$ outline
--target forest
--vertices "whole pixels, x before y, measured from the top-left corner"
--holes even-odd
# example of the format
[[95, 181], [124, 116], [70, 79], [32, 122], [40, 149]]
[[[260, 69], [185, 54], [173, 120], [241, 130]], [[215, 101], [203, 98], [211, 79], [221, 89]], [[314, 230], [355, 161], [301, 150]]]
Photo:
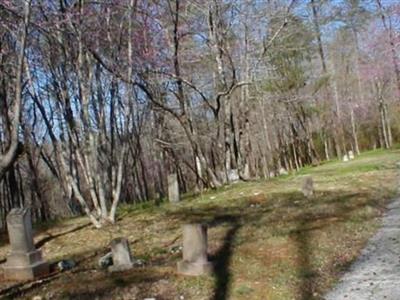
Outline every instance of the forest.
[[228, 184], [238, 178], [243, 181], [268, 178], [297, 171], [306, 166], [317, 166], [326, 160], [341, 159], [351, 151], [356, 155], [367, 150], [392, 147], [400, 138], [399, 100], [400, 94], [400, 5], [397, 1], [381, 0], [56, 0], [0, 0], [0, 229], [5, 227], [7, 213], [14, 207], [31, 206], [34, 222], [41, 222], [69, 216], [86, 215], [97, 229], [115, 221], [119, 204], [138, 204], [149, 201], [160, 203], [167, 197], [167, 175], [176, 172], [181, 193], [196, 193]]

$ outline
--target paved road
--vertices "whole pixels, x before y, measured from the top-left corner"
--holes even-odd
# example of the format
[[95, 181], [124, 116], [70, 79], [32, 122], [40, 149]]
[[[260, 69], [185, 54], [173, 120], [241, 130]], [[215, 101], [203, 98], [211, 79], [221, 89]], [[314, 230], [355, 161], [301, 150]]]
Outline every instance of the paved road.
[[388, 210], [383, 218], [383, 222], [382, 227], [368, 243], [361, 255], [346, 274], [342, 278], [338, 285], [330, 292], [325, 297], [326, 300], [379, 300], [383, 299], [388, 300], [400, 300], [400, 198], [394, 201], [389, 205]]

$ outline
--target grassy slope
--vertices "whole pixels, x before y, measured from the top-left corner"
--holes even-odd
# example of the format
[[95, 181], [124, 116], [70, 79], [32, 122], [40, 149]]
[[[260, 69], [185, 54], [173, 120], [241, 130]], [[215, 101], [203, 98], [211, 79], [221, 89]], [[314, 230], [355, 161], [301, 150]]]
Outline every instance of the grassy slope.
[[[37, 295], [66, 299], [94, 299], [96, 295], [101, 299], [141, 299], [145, 297], [154, 297], [158, 299], [178, 299], [182, 296], [186, 299], [318, 299], [326, 289], [333, 285], [342, 271], [354, 260], [366, 241], [378, 229], [380, 215], [387, 200], [395, 195], [397, 180], [395, 163], [400, 157], [400, 150], [367, 152], [349, 163], [331, 162], [315, 168], [305, 168], [294, 176], [287, 176], [267, 181], [235, 184], [194, 198], [189, 198], [177, 205], [166, 204], [159, 207], [148, 206], [140, 208], [124, 207], [120, 210], [121, 219], [117, 226], [98, 231], [86, 225], [87, 221], [82, 218], [65, 221], [40, 232], [36, 239], [42, 246], [45, 256], [50, 260], [73, 257], [80, 263], [74, 271], [57, 275], [48, 282], [32, 288], [28, 287], [19, 296], [31, 297]], [[180, 225], [185, 222], [198, 222], [209, 223], [209, 242], [210, 258], [217, 264], [214, 276], [192, 278], [175, 275], [175, 266], [181, 255], [173, 251], [181, 242]], [[97, 258], [106, 251], [109, 240], [119, 236], [126, 236], [130, 241], [134, 256], [144, 260], [147, 266], [127, 272], [110, 275], [96, 269]], [[316, 192], [314, 199], [306, 200], [301, 193], [300, 188], [304, 175], [311, 175], [315, 180]], [[0, 259], [5, 256], [8, 247], [0, 241]], [[11, 283], [0, 283], [0, 288], [11, 285]]]

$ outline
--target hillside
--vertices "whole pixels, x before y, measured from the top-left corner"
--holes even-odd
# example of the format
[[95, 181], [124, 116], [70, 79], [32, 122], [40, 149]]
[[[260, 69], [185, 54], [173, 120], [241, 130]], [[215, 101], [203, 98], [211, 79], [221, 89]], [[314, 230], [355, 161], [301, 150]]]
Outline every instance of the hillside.
[[[336, 282], [337, 278], [356, 257], [362, 247], [379, 226], [379, 218], [389, 200], [395, 196], [399, 179], [395, 165], [400, 156], [400, 150], [367, 152], [349, 162], [332, 161], [317, 167], [306, 168], [295, 174], [264, 181], [238, 183], [194, 197], [188, 195], [177, 205], [165, 203], [158, 207], [148, 202], [139, 207], [126, 206], [119, 209], [117, 226], [98, 230], [92, 227], [85, 218], [78, 218], [45, 225], [37, 229], [35, 241], [49, 261], [56, 262], [61, 259], [72, 258], [78, 262], [77, 267], [64, 273], [55, 273], [43, 281], [18, 285], [0, 280], [0, 297], [7, 299], [31, 299], [35, 296], [40, 296], [44, 299], [141, 299], [145, 298], [166, 299], [317, 299]], [[213, 276], [185, 277], [176, 275], [176, 262], [180, 259], [181, 227], [186, 222], [204, 222], [208, 224], [209, 250], [210, 259], [215, 263], [216, 270]], [[98, 258], [107, 252], [110, 240], [119, 236], [128, 237], [134, 257], [142, 260], [145, 264], [130, 271], [110, 275], [98, 269], [97, 264]], [[306, 199], [300, 190], [305, 175], [312, 176], [315, 182], [316, 192], [312, 199]], [[0, 262], [4, 262], [8, 247], [6, 238], [2, 236], [0, 242]]]

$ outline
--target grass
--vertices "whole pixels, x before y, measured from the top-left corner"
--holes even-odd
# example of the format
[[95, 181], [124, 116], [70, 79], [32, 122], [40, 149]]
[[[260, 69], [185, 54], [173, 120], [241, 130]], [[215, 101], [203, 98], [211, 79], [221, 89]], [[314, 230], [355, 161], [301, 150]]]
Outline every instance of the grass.
[[[383, 212], [388, 200], [394, 197], [398, 182], [395, 164], [399, 159], [400, 150], [366, 152], [351, 162], [332, 161], [314, 168], [308, 167], [295, 174], [271, 180], [233, 184], [215, 191], [210, 191], [196, 197], [190, 196], [177, 205], [163, 204], [159, 206], [145, 204], [140, 207], [125, 206], [120, 208], [119, 215], [121, 219], [116, 226], [104, 228], [101, 232], [88, 225], [85, 218], [72, 219], [41, 228], [35, 242], [41, 243], [45, 257], [51, 261], [73, 257], [79, 265], [75, 270], [61, 274], [48, 281], [37, 286], [20, 288], [9, 296], [31, 299], [35, 294], [54, 299], [142, 299], [148, 297], [159, 299], [212, 299], [216, 300], [233, 299], [300, 299], [321, 299], [324, 292], [334, 285], [340, 275], [355, 259], [366, 242], [379, 227], [379, 217]], [[181, 243], [181, 225], [186, 222], [206, 222], [209, 227], [209, 255], [215, 266], [214, 276], [186, 277], [177, 275], [175, 265], [182, 255], [174, 251]], [[129, 239], [134, 256], [145, 261], [145, 267], [110, 275], [97, 269], [97, 259], [107, 251], [110, 240], [123, 235]], [[313, 177], [316, 189], [315, 197], [307, 200], [299, 190], [305, 175]], [[7, 246], [3, 244], [0, 248], [0, 259], [6, 256]], [[3, 288], [12, 285], [5, 282], [0, 284]]]

